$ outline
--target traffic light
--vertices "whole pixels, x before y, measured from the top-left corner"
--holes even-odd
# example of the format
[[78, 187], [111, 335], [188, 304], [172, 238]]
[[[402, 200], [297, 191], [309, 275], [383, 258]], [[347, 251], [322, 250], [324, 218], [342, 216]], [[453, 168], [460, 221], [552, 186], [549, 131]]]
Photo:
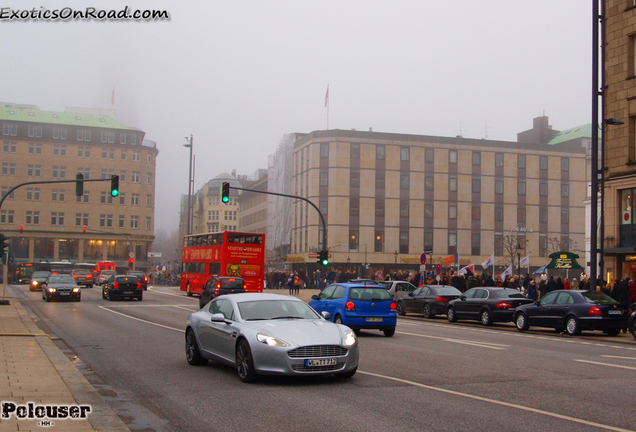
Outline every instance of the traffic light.
[[85, 226], [83, 226], [83, 232], [86, 233], [87, 227]]
[[326, 266], [329, 264], [328, 256], [328, 252], [327, 250], [324, 250], [320, 251], [320, 257], [318, 263], [323, 265]]
[[81, 196], [83, 195], [84, 181], [83, 183], [84, 175], [81, 173], [77, 173], [76, 176], [76, 194], [77, 196]]
[[114, 174], [111, 178], [111, 196], [115, 197], [119, 195], [119, 176]]
[[227, 182], [223, 182], [222, 185], [222, 201], [223, 203], [227, 203], [229, 202], [230, 184]]
[[133, 269], [134, 259], [135, 258], [129, 258], [128, 262], [129, 264], [129, 268], [132, 269]]
[[8, 237], [2, 234], [0, 234], [0, 256], [4, 256], [5, 251], [6, 249], [6, 253], [8, 253], [9, 247], [10, 242], [9, 244], [10, 237]]

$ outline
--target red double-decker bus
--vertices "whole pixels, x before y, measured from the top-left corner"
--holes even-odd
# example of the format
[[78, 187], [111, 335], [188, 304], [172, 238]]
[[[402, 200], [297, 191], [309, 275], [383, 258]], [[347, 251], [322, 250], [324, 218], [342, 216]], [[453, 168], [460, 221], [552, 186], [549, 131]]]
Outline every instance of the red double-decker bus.
[[204, 286], [213, 275], [220, 276], [238, 276], [244, 278], [247, 292], [262, 292], [264, 279], [265, 241], [265, 234], [232, 232], [226, 231], [217, 233], [196, 234], [184, 236], [181, 270], [180, 290], [186, 292], [188, 296], [201, 293]]

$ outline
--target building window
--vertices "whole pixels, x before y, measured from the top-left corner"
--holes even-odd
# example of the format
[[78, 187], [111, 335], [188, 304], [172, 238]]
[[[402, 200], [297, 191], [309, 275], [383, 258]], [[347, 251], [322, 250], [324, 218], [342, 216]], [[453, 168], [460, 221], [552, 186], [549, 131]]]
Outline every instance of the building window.
[[495, 193], [498, 194], [503, 194], [504, 192], [504, 181], [502, 180], [495, 180]]
[[27, 200], [38, 201], [40, 200], [40, 188], [27, 188], [26, 191], [26, 198]]
[[349, 211], [350, 216], [359, 216], [359, 199], [355, 198], [351, 198], [350, 201], [350, 213]]
[[424, 249], [428, 250], [432, 250], [433, 248], [433, 231], [429, 229], [430, 230], [425, 230], [424, 235]]
[[77, 141], [83, 141], [90, 142], [91, 140], [91, 130], [86, 130], [78, 129], [77, 132]]
[[382, 230], [376, 230], [375, 232], [374, 245], [374, 252], [379, 253], [385, 252], [384, 251], [384, 231]]
[[545, 234], [540, 234], [539, 239], [539, 255], [542, 257], [546, 257], [548, 254], [548, 250], [547, 235]]
[[382, 200], [376, 199], [375, 206], [375, 216], [378, 217], [384, 217], [385, 213], [385, 205], [384, 200]]
[[518, 157], [518, 163], [517, 168], [520, 169], [526, 169], [526, 155], [524, 154], [519, 154]]
[[54, 226], [63, 226], [64, 224], [64, 215], [66, 215], [62, 212], [52, 212], [51, 215], [51, 225]]
[[502, 153], [496, 153], [495, 156], [495, 166], [498, 167], [503, 167], [504, 165], [504, 154]]
[[25, 221], [27, 225], [39, 225], [40, 223], [40, 212], [38, 211], [26, 211], [26, 216]]
[[136, 145], [136, 143], [137, 139], [136, 141], [137, 136], [135, 134], [131, 134], [130, 139], [131, 137], [131, 145]]
[[104, 148], [102, 148], [102, 159], [107, 159], [114, 160], [115, 153], [114, 149]]
[[478, 232], [472, 232], [471, 235], [471, 254], [474, 255], [480, 255], [480, 246], [481, 234]]
[[149, 154], [147, 156], [147, 163], [150, 164], [152, 163], [152, 156], [153, 155]]
[[547, 223], [548, 221], [548, 212], [547, 208], [540, 208], [539, 213], [539, 217], [540, 223]]
[[385, 158], [385, 146], [383, 145], [377, 145], [376, 148], [376, 159], [379, 160], [384, 160]]
[[133, 229], [138, 229], [139, 227], [139, 216], [137, 216], [133, 215], [132, 217], [131, 215], [131, 223], [130, 228]]
[[31, 154], [36, 154], [41, 155], [42, 153], [42, 144], [38, 143], [29, 143], [28, 146], [28, 153]]
[[138, 162], [140, 161], [140, 152], [134, 151], [133, 152], [133, 161]]
[[137, 193], [132, 193], [131, 196], [131, 205], [136, 206], [140, 205], [139, 204], [139, 194]]
[[425, 219], [432, 219], [434, 214], [434, 205], [431, 203], [426, 203], [424, 209], [424, 215]]
[[323, 215], [327, 215], [328, 213], [328, 200], [326, 199], [320, 199], [319, 202], [319, 207], [320, 211]]
[[359, 159], [360, 157], [360, 144], [358, 143], [352, 143], [350, 149], [350, 158], [353, 159]]
[[120, 144], [126, 144], [126, 134], [124, 133], [120, 133]]
[[502, 256], [503, 254], [503, 234], [499, 233], [495, 233], [495, 255], [498, 256]]
[[14, 163], [4, 163], [3, 161], [2, 166], [2, 175], [6, 175], [15, 176], [16, 174], [16, 164]]
[[103, 204], [113, 204], [113, 198], [110, 193], [111, 192], [106, 192], [102, 191], [100, 194], [100, 203]]
[[449, 178], [449, 191], [452, 192], [457, 192], [457, 176], [455, 175], [450, 175]]
[[119, 215], [118, 223], [118, 227], [121, 228], [125, 228], [125, 216], [123, 215]]
[[541, 182], [539, 186], [540, 186], [539, 191], [539, 195], [542, 196], [548, 196], [548, 183], [544, 182]]
[[360, 187], [360, 171], [356, 170], [351, 170], [350, 175], [350, 187], [352, 188], [356, 188]]
[[53, 166], [52, 169], [52, 177], [54, 178], [58, 178], [65, 179], [66, 169], [64, 166]]
[[519, 180], [518, 183], [518, 195], [525, 195], [526, 193], [526, 182], [521, 180]]
[[399, 253], [402, 254], [408, 254], [409, 252], [409, 231], [407, 230], [400, 230], [399, 236]]
[[547, 170], [548, 168], [548, 157], [546, 156], [540, 156], [540, 170]]
[[1, 210], [0, 213], [0, 223], [5, 224], [13, 224], [14, 222], [14, 210]]
[[321, 143], [320, 148], [320, 157], [323, 158], [328, 158], [329, 156], [329, 144], [327, 143]]
[[121, 183], [126, 182], [126, 170], [121, 170], [120, 173], [119, 178]]
[[126, 160], [127, 158], [127, 156], [126, 151], [122, 150], [121, 153], [121, 160]]
[[457, 150], [450, 150], [449, 153], [449, 164], [457, 164], [458, 160], [458, 155]]
[[75, 224], [77, 227], [82, 226], [88, 226], [89, 216], [89, 214], [85, 213], [76, 213], [76, 220]]
[[[457, 244], [457, 233], [454, 231], [449, 231], [448, 236], [448, 246], [451, 248], [456, 248]], [[450, 249], [449, 252], [451, 252]]]
[[132, 174], [132, 180], [131, 178], [132, 183], [140, 183], [140, 172], [133, 171]]
[[409, 202], [407, 201], [401, 201], [400, 204], [400, 217], [404, 218], [408, 218], [409, 216]]
[[108, 132], [106, 131], [101, 131], [101, 142], [103, 143], [107, 143], [108, 141]]
[[400, 187], [402, 189], [406, 189], [407, 191], [410, 187], [410, 178], [409, 174], [401, 174]]
[[562, 209], [561, 212], [561, 224], [569, 224], [569, 210], [567, 209]]
[[146, 219], [146, 230], [151, 230], [151, 217], [147, 216]]
[[569, 171], [569, 159], [570, 158], [565, 157], [561, 158], [561, 171]]
[[504, 214], [503, 207], [497, 206], [499, 207], [495, 207], [495, 221], [503, 221], [503, 216]]
[[448, 207], [448, 215], [449, 219], [457, 219], [457, 205], [455, 204], [449, 204]]
[[426, 175], [425, 176], [425, 190], [431, 191], [434, 190], [434, 177], [432, 174], [428, 174]]
[[[8, 186], [2, 186], [0, 189], [0, 197], [5, 197], [3, 196], [7, 195], [7, 190], [8, 192], [9, 188]], [[15, 197], [15, 191], [12, 191], [6, 199], [14, 199]]]
[[42, 126], [29, 125], [28, 128], [28, 137], [34, 137], [41, 138], [42, 136]]
[[3, 153], [16, 153], [17, 149], [17, 143], [15, 142], [4, 141], [3, 146]]
[[152, 183], [152, 175], [151, 173], [147, 173], [146, 179], [146, 183], [149, 185], [153, 184]]
[[320, 171], [319, 186], [322, 187], [327, 187], [328, 185], [328, 171], [326, 170], [322, 170]]
[[410, 148], [408, 147], [401, 147], [400, 154], [401, 161], [409, 161], [410, 159]]
[[52, 192], [52, 201], [63, 202], [65, 202], [65, 190], [61, 189], [53, 189]]
[[475, 193], [480, 193], [481, 191], [481, 179], [479, 178], [473, 178], [472, 181], [472, 192]]
[[480, 152], [472, 152], [472, 165], [477, 166], [481, 165], [481, 161]]
[[526, 213], [525, 208], [519, 208], [518, 211], [518, 222], [525, 222], [526, 220]]
[[4, 123], [3, 126], [3, 135], [17, 136], [17, 124]]
[[349, 235], [349, 252], [358, 252], [359, 245], [358, 230], [351, 230], [350, 228]]
[[472, 220], [480, 220], [480, 207], [478, 206], [474, 206], [472, 209]]
[[385, 172], [381, 171], [376, 171], [375, 185], [376, 189], [384, 189], [385, 187]]
[[561, 196], [564, 197], [569, 197], [569, 184], [567, 183], [563, 183], [561, 186]]

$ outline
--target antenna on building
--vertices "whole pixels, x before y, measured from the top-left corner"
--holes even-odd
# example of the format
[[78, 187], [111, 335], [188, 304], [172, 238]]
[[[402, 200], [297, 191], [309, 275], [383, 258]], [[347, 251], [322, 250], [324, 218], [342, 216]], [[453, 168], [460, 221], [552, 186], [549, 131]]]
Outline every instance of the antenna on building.
[[488, 139], [488, 136], [489, 132], [494, 128], [488, 127], [487, 121], [485, 121], [484, 130], [484, 139]]

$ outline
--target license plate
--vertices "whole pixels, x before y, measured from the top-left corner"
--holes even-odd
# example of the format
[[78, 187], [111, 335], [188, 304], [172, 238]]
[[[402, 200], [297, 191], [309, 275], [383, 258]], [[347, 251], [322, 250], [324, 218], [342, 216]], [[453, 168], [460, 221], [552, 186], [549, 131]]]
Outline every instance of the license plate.
[[57, 293], [61, 296], [65, 296], [70, 295], [70, 292], [59, 292]]
[[613, 315], [622, 315], [622, 311], [620, 310], [610, 310], [609, 309], [608, 314]]
[[305, 366], [327, 366], [336, 365], [337, 363], [337, 359], [335, 358], [328, 358], [326, 359], [306, 359], [305, 362]]
[[383, 318], [379, 317], [367, 317], [366, 320], [366, 322], [382, 322], [383, 320]]
[[126, 295], [132, 295], [133, 293], [133, 291], [124, 291], [123, 294]]

